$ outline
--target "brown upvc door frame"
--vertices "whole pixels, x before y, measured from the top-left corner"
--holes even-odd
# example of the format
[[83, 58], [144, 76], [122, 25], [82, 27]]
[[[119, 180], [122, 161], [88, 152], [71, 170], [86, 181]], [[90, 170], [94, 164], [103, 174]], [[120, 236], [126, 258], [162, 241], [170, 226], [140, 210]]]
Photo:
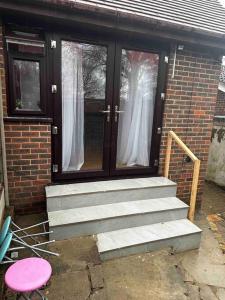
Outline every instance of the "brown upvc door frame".
[[73, 172], [63, 172], [62, 169], [62, 102], [61, 79], [61, 41], [64, 40], [81, 43], [86, 43], [108, 47], [107, 48], [106, 82], [106, 94], [105, 109], [106, 111], [109, 104], [112, 108], [113, 90], [114, 66], [114, 53], [115, 43], [106, 39], [103, 40], [94, 36], [75, 35], [62, 33], [64, 34], [56, 34], [51, 37], [56, 41], [56, 49], [53, 50], [52, 59], [53, 57], [52, 70], [53, 74], [52, 83], [57, 85], [57, 93], [52, 95], [53, 105], [53, 126], [58, 127], [58, 133], [55, 135], [52, 134], [52, 166], [57, 165], [57, 172], [52, 171], [52, 177], [54, 182], [63, 181], [70, 181], [82, 179], [99, 178], [109, 177], [110, 167], [110, 140], [111, 126], [112, 122], [107, 122], [107, 117], [105, 114], [104, 127], [103, 163], [101, 171], [93, 169], [89, 170], [81, 170]]
[[[72, 34], [63, 32], [58, 34], [52, 34], [52, 39], [56, 41], [57, 48], [52, 50], [51, 64], [52, 84], [57, 84], [57, 94], [52, 94], [53, 110], [53, 126], [57, 126], [58, 130], [58, 135], [52, 135], [52, 164], [58, 166], [58, 172], [52, 172], [53, 182], [60, 182], [90, 180], [89, 181], [104, 179], [111, 179], [120, 177], [141, 176], [150, 176], [157, 175], [158, 171], [158, 166], [161, 135], [157, 129], [162, 128], [162, 120], [163, 116], [164, 100], [161, 94], [165, 94], [165, 90], [167, 70], [167, 64], [164, 59], [168, 54], [168, 45], [147, 40], [144, 41], [139, 39], [134, 42], [130, 41], [124, 42], [125, 38], [106, 36], [104, 37], [97, 35]], [[110, 104], [111, 110], [110, 122], [107, 122], [105, 115], [104, 135], [103, 166], [102, 170], [81, 170], [74, 172], [62, 172], [62, 104], [61, 81], [61, 40], [66, 40], [81, 43], [86, 43], [108, 47], [106, 78], [106, 97], [105, 110]], [[150, 165], [146, 167], [123, 168], [119, 169], [116, 168], [116, 157], [117, 141], [118, 123], [115, 122], [115, 105], [119, 105], [120, 87], [120, 77], [121, 55], [122, 49], [126, 49], [159, 54], [159, 64], [157, 84], [157, 89], [155, 101], [150, 158]]]
[[[162, 130], [163, 112], [165, 96], [166, 77], [167, 71], [167, 65], [166, 58], [168, 54], [166, 50], [160, 49], [151, 45], [147, 42], [141, 42], [140, 40], [137, 42], [120, 42], [116, 43], [115, 55], [114, 94], [112, 112], [113, 120], [112, 124], [111, 143], [111, 162], [110, 175], [113, 176], [144, 175], [155, 175], [158, 173], [158, 169], [161, 135]], [[159, 60], [157, 80], [157, 87], [155, 99], [153, 122], [151, 145], [150, 154], [150, 163], [148, 167], [140, 167], [116, 168], [117, 145], [118, 127], [119, 122], [115, 122], [115, 108], [116, 104], [119, 108], [120, 102], [120, 92], [121, 58], [123, 49], [138, 51], [141, 51], [149, 53], [158, 54], [159, 56]]]

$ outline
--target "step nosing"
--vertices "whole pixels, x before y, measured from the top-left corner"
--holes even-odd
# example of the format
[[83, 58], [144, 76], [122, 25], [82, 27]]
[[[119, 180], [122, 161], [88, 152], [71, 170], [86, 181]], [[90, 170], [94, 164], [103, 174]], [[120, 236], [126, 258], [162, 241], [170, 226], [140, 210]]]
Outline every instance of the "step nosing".
[[[189, 233], [188, 233], [176, 235], [166, 238], [156, 239], [157, 240], [152, 240], [140, 243], [128, 244], [130, 245], [115, 248], [111, 248], [106, 250], [101, 250], [101, 247], [100, 247], [97, 242], [97, 245], [99, 253], [106, 253], [112, 251], [123, 249], [127, 249], [134, 246], [138, 246], [145, 245], [145, 244], [157, 242], [169, 240], [180, 237], [184, 237], [189, 236], [196, 234], [199, 234], [203, 231], [201, 230], [197, 231], [197, 230]], [[98, 238], [98, 233], [97, 236]]]
[[[162, 197], [156, 198], [138, 199], [130, 201], [124, 200], [120, 202], [115, 202], [102, 204], [94, 205], [79, 207], [69, 208], [63, 209], [59, 209], [54, 211], [50, 211], [47, 213], [52, 214], [59, 212], [66, 212], [74, 210], [79, 210], [83, 209], [87, 210], [95, 208], [100, 209], [100, 208], [109, 207], [122, 206], [122, 207], [130, 205], [133, 206], [136, 204], [137, 206], [141, 204], [146, 203], [153, 204], [156, 200], [157, 202], [157, 204], [162, 203], [165, 205], [166, 204], [168, 204], [168, 200], [172, 202], [169, 204], [174, 206], [174, 208], [179, 207], [189, 207], [189, 205], [184, 202], [177, 197], [175, 196], [166, 196]], [[184, 205], [182, 206], [177, 206], [178, 203]]]
[[48, 196], [46, 192], [46, 198], [48, 199], [53, 198], [68, 197], [78, 195], [88, 195], [102, 193], [107, 193], [114, 192], [118, 191], [118, 192], [130, 190], [130, 191], [135, 190], [139, 190], [159, 188], [175, 187], [178, 184], [174, 183], [175, 184], [170, 183], [172, 184], [163, 185], [159, 185], [143, 187], [128, 188], [118, 189], [118, 188], [107, 190], [92, 191], [86, 192], [76, 192], [66, 193], [58, 195]]
[[159, 210], [152, 211], [148, 211], [140, 212], [136, 213], [124, 214], [113, 216], [104, 217], [100, 218], [90, 219], [82, 221], [73, 221], [66, 223], [55, 224], [51, 225], [51, 220], [49, 226], [51, 227], [58, 227], [67, 225], [78, 224], [82, 224], [100, 221], [115, 219], [120, 218], [124, 218], [133, 216], [133, 217], [141, 215], [152, 214], [168, 212], [180, 210], [186, 210], [189, 208], [187, 207], [175, 207], [175, 208]]
[[58, 185], [47, 186], [45, 189], [47, 198], [51, 199], [52, 198], [64, 197], [69, 196], [94, 194], [99, 193], [103, 193], [121, 191], [128, 191], [146, 189], [173, 187], [175, 188], [178, 185], [167, 178], [160, 176], [158, 177], [140, 178], [130, 179], [114, 180], [93, 182], [85, 183], [81, 183]]
[[121, 249], [132, 247], [144, 244], [150, 244], [154, 242], [159, 242], [176, 238], [189, 236], [197, 234], [201, 234], [202, 230], [185, 217], [183, 219], [160, 222], [152, 224], [121, 229], [106, 232], [97, 234], [97, 245], [100, 252], [108, 252], [116, 250]]

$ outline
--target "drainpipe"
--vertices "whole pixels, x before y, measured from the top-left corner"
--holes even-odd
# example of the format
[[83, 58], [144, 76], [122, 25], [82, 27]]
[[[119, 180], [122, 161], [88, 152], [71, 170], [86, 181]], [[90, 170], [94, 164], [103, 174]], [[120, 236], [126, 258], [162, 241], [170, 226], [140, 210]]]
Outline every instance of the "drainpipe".
[[5, 138], [4, 126], [3, 117], [3, 104], [2, 89], [2, 85], [1, 76], [0, 79], [0, 128], [1, 142], [2, 156], [3, 174], [4, 187], [5, 203], [6, 207], [9, 207], [9, 203], [8, 186], [7, 167], [6, 162], [6, 157]]

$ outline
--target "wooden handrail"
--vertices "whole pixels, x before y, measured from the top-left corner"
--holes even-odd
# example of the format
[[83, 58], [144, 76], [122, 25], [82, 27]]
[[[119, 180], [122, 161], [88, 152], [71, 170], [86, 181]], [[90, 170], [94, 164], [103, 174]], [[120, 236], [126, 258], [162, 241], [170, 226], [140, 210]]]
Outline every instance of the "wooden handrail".
[[169, 131], [168, 135], [167, 144], [166, 154], [165, 163], [164, 175], [167, 179], [169, 176], [169, 170], [171, 154], [172, 145], [172, 141], [175, 140], [178, 145], [194, 163], [193, 177], [192, 182], [191, 192], [190, 201], [190, 206], [189, 210], [188, 217], [193, 223], [194, 219], [195, 209], [196, 204], [196, 200], [198, 183], [200, 170], [200, 161], [191, 151], [173, 131]]

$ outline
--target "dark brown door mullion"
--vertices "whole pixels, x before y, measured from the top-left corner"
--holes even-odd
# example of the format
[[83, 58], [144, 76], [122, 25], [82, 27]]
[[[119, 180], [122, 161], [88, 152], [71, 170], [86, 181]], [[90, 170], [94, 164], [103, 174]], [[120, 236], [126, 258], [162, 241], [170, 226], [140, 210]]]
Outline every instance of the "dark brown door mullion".
[[157, 88], [155, 101], [154, 114], [153, 122], [152, 139], [150, 158], [150, 164], [155, 172], [156, 173], [158, 172], [160, 144], [161, 140], [163, 116], [165, 97], [166, 76], [167, 72], [167, 64], [165, 61], [165, 57], [167, 56], [167, 52], [165, 51], [161, 51], [160, 54], [159, 66], [157, 84]]
[[115, 175], [116, 165], [117, 145], [118, 124], [118, 120], [116, 123], [115, 119], [116, 117], [115, 108], [116, 104], [119, 108], [120, 88], [120, 83], [121, 63], [122, 49], [121, 45], [116, 43], [115, 46], [115, 56], [114, 77], [114, 85], [113, 89], [114, 89], [112, 105], [112, 113], [111, 140], [111, 153], [110, 166], [110, 175]]
[[[53, 127], [57, 128], [57, 134], [53, 134], [53, 129], [52, 132], [52, 139], [53, 145], [52, 150], [53, 154], [52, 169], [52, 174], [53, 180], [57, 180], [61, 178], [62, 170], [62, 133], [62, 119], [61, 90], [61, 40], [59, 36], [53, 34], [53, 39], [56, 43], [56, 48], [52, 48], [51, 50], [53, 61], [52, 72], [53, 72], [51, 84], [49, 88], [51, 91], [52, 85], [57, 85], [57, 92], [52, 94], [53, 106], [52, 104], [53, 110], [53, 120], [52, 129]], [[55, 165], [56, 169], [53, 171]]]
[[110, 109], [110, 113], [109, 118], [105, 117], [105, 121], [104, 140], [103, 163], [103, 169], [105, 174], [103, 175], [108, 176], [109, 176], [110, 168], [110, 161], [111, 139], [112, 122], [113, 112], [113, 96], [114, 88], [113, 84], [114, 72], [115, 48], [115, 44], [114, 42], [110, 42], [108, 48], [107, 55], [106, 76], [106, 99], [105, 110]]

